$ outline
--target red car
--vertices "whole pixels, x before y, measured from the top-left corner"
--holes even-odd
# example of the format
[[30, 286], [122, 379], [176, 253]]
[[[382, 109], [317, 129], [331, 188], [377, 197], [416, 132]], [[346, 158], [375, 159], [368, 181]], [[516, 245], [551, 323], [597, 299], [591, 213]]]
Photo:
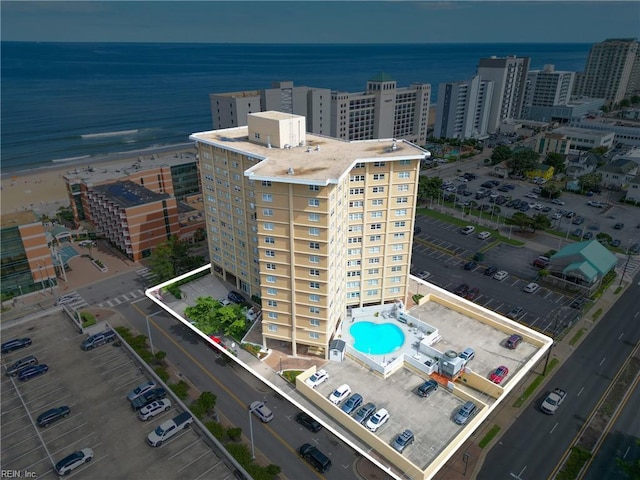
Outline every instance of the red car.
[[[227, 347], [220, 338], [214, 335], [210, 335], [210, 337], [209, 337], [211, 340], [222, 348], [226, 350], [228, 349]], [[214, 348], [215, 350], [215, 347], [211, 347]]]
[[478, 288], [472, 288], [465, 294], [464, 298], [471, 301], [473, 300], [479, 295], [480, 291]]
[[500, 384], [507, 375], [509, 371], [507, 367], [505, 366], [500, 366], [490, 375], [490, 379], [493, 383]]

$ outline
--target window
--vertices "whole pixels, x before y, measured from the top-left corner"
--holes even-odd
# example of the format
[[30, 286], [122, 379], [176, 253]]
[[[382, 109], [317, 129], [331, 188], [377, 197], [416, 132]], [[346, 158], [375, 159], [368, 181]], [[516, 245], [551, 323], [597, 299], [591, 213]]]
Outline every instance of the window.
[[403, 260], [403, 256], [401, 255], [393, 255], [392, 257], [392, 261], [401, 261]]
[[362, 200], [359, 200], [355, 201], [350, 201], [349, 203], [349, 207], [362, 207], [364, 206], [364, 202]]
[[350, 244], [357, 243], [362, 243], [362, 237], [351, 237], [348, 239], [348, 243]]
[[309, 221], [312, 222], [319, 222], [320, 220], [320, 215], [316, 213], [310, 213], [308, 216]]
[[360, 294], [359, 292], [347, 292], [347, 299], [357, 298], [361, 295]]
[[410, 178], [410, 172], [406, 171], [402, 172], [398, 172], [398, 178], [402, 179], [406, 179]]
[[402, 266], [392, 266], [391, 268], [391, 272], [401, 272], [402, 270]]
[[266, 282], [269, 283], [276, 283], [276, 277], [271, 275], [267, 275], [269, 276], [266, 276]]
[[314, 249], [319, 250], [320, 248], [320, 244], [317, 242], [309, 242], [309, 247], [310, 249]]
[[396, 199], [396, 203], [399, 204], [404, 204], [408, 203], [408, 197], [399, 197]]
[[369, 249], [369, 253], [374, 253], [372, 254], [380, 253], [380, 247], [370, 247]]
[[310, 257], [309, 255], [309, 262], [312, 263], [319, 263], [319, 257], [315, 255], [311, 255]]
[[372, 268], [374, 269], [369, 269], [368, 272], [369, 275], [375, 275], [379, 274], [379, 268]]
[[399, 294], [400, 292], [400, 287], [393, 287], [389, 289], [389, 290], [391, 294]]
[[371, 230], [378, 230], [382, 228], [382, 225], [379, 223], [373, 223], [375, 224], [371, 224], [370, 227]]
[[272, 250], [265, 250], [265, 257], [275, 257], [275, 252]]
[[321, 188], [317, 185], [309, 185], [309, 191], [319, 191], [320, 189]]
[[380, 262], [380, 258], [378, 257], [373, 257], [375, 258], [371, 258], [368, 260], [369, 264], [379, 264]]
[[362, 220], [363, 218], [363, 213], [350, 213], [349, 216], [349, 220]]
[[310, 319], [310, 325], [313, 326], [320, 326], [320, 320], [316, 319]]
[[263, 216], [268, 217], [269, 217], [273, 216], [274, 212], [273, 209], [265, 209], [267, 208], [263, 209]]
[[316, 294], [312, 294], [310, 295], [309, 296], [309, 301], [317, 303], [320, 302], [320, 296]]
[[358, 281], [349, 281], [351, 282], [347, 282], [347, 288], [350, 289], [355, 288], [359, 288], [360, 286], [360, 282]]
[[269, 231], [273, 231], [274, 227], [273, 223], [269, 223], [267, 222], [263, 224], [263, 229]]
[[310, 227], [309, 230], [309, 235], [312, 236], [319, 236], [319, 228], [314, 227]]
[[369, 279], [367, 282], [368, 285], [373, 286], [377, 286], [379, 282], [379, 280], [377, 279]]
[[274, 320], [276, 320], [278, 317], [278, 313], [276, 312], [269, 312], [268, 314], [268, 318]]
[[373, 180], [384, 180], [385, 178], [385, 174], [381, 173], [383, 174], [374, 174], [373, 176]]
[[262, 196], [262, 200], [265, 202], [272, 202], [273, 200], [273, 196], [274, 195], [270, 194], [263, 193]]
[[407, 214], [407, 209], [399, 209], [395, 210], [395, 216], [406, 216]]
[[355, 182], [363, 181], [365, 180], [365, 176], [363, 175], [353, 175], [350, 177], [350, 181]]
[[351, 225], [348, 227], [348, 231], [351, 232], [361, 232], [362, 230], [362, 225], [356, 224], [358, 225]]
[[383, 167], [387, 164], [383, 161], [378, 161], [374, 162], [374, 167]]
[[347, 263], [347, 265], [348, 267], [359, 266], [361, 265], [361, 260], [349, 260]]
[[266, 269], [269, 270], [276, 270], [276, 265], [272, 263], [267, 263], [266, 265]]
[[309, 335], [310, 338], [316, 340], [320, 338], [320, 337], [319, 333], [314, 332], [310, 332]]
[[364, 194], [364, 188], [351, 188], [349, 191], [350, 195], [359, 195]]
[[361, 276], [361, 272], [359, 271], [350, 271], [348, 272], [347, 273], [347, 277], [357, 277]]
[[318, 282], [309, 282], [309, 287], [312, 289], [319, 289], [320, 287], [320, 283]]
[[277, 289], [273, 288], [267, 288], [267, 294], [270, 295], [277, 295]]
[[319, 207], [320, 205], [320, 200], [311, 198], [312, 199], [308, 199], [308, 205], [311, 207]]
[[381, 211], [373, 211], [375, 212], [371, 212], [371, 218], [382, 218], [383, 216], [383, 212]]
[[399, 165], [409, 165], [411, 164], [411, 160], [407, 159], [404, 159], [399, 161]]
[[392, 248], [394, 252], [395, 251], [402, 251], [404, 246], [401, 244], [394, 244]]
[[394, 223], [394, 227], [399, 228], [407, 226], [405, 221], [397, 221], [395, 222]]
[[355, 164], [354, 168], [364, 168], [365, 166], [364, 162], [359, 162]]
[[350, 255], [359, 255], [361, 254], [361, 250], [360, 248], [357, 248], [353, 249], [348, 249], [347, 254]]
[[373, 235], [369, 237], [369, 241], [372, 242], [382, 241], [381, 240], [381, 236], [379, 235]]
[[379, 187], [373, 187], [372, 190], [373, 193], [384, 193], [385, 189], [384, 185]]
[[397, 190], [400, 192], [408, 192], [409, 190], [409, 185], [403, 184], [397, 186]]
[[400, 283], [401, 281], [401, 277], [399, 276], [395, 276], [390, 278], [391, 283]]
[[320, 276], [320, 270], [316, 269], [310, 269], [309, 271], [309, 275], [312, 276]]
[[383, 206], [384, 199], [373, 199], [372, 202], [372, 206]]
[[264, 237], [266, 245], [267, 244], [275, 244], [275, 238], [270, 236], [266, 236], [267, 237]]
[[366, 296], [374, 296], [378, 295], [379, 290], [377, 289], [370, 289], [372, 290], [367, 290], [366, 294], [368, 295]]
[[265, 187], [270, 187], [272, 186], [271, 181], [262, 181], [262, 186]]
[[277, 301], [273, 300], [268, 300], [267, 304], [268, 304], [269, 307], [277, 307], [278, 305]]
[[276, 332], [278, 330], [278, 326], [277, 325], [269, 324], [268, 326], [268, 330], [271, 332]]
[[320, 308], [318, 307], [310, 307], [309, 309], [310, 313], [315, 314], [319, 314], [320, 312]]

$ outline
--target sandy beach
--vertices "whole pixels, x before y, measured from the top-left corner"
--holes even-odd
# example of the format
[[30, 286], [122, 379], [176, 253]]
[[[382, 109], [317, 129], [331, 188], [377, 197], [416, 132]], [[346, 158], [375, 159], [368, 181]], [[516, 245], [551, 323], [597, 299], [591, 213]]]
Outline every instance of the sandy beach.
[[33, 210], [38, 216], [44, 214], [49, 215], [55, 212], [61, 207], [70, 205], [63, 176], [77, 169], [82, 169], [89, 166], [115, 164], [134, 161], [141, 156], [149, 157], [154, 154], [158, 155], [170, 152], [193, 150], [193, 146], [182, 145], [124, 153], [98, 158], [86, 158], [76, 162], [68, 162], [57, 164], [28, 171], [2, 173], [0, 197], [0, 210], [2, 214]]

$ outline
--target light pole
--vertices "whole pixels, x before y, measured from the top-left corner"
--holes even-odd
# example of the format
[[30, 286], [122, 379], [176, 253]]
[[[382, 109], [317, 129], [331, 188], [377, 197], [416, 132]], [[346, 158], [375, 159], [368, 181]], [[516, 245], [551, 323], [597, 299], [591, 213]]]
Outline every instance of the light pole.
[[150, 328], [150, 324], [149, 320], [150, 318], [164, 312], [161, 310], [159, 311], [153, 313], [153, 314], [145, 316], [147, 325], [148, 335], [152, 355], [155, 355]]
[[255, 459], [254, 441], [253, 437], [252, 418], [252, 413], [257, 409], [262, 407], [267, 402], [265, 401], [257, 403], [254, 407], [249, 406], [249, 417], [250, 433], [251, 451], [252, 455], [252, 459]]
[[42, 265], [38, 264], [38, 270], [40, 274], [40, 279], [43, 292], [45, 289], [44, 281], [44, 277], [42, 271]]

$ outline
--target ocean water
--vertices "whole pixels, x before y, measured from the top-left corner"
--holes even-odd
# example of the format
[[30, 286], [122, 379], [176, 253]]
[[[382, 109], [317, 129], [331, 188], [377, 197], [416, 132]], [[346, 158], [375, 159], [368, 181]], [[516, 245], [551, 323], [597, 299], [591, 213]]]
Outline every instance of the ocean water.
[[432, 104], [436, 103], [438, 83], [469, 79], [474, 73], [481, 57], [514, 55], [531, 57], [531, 69], [540, 69], [546, 64], [554, 64], [557, 70], [581, 71], [584, 67], [591, 44], [467, 44], [348, 45], [191, 44], [60, 43], [1, 42], [1, 151], [3, 172], [30, 169], [78, 158], [94, 158], [112, 154], [188, 142], [189, 133], [212, 129], [209, 94], [214, 93], [266, 88], [274, 81], [291, 80], [295, 84], [349, 91], [363, 91], [369, 78], [382, 71], [389, 73], [402, 88], [413, 82], [426, 82], [432, 84]]

